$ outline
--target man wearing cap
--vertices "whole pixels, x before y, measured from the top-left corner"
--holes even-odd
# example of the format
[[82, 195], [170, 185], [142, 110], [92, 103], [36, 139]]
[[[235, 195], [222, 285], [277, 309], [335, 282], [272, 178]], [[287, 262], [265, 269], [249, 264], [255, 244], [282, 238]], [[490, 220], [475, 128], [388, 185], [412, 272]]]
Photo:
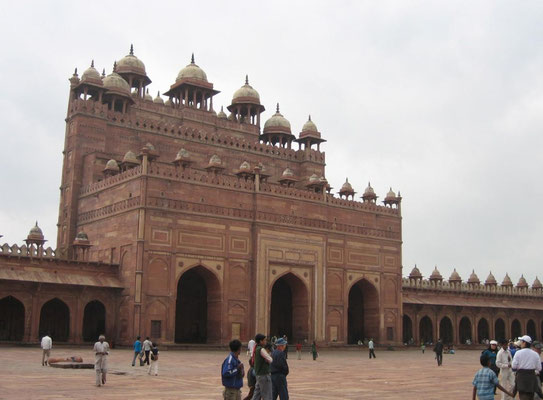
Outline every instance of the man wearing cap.
[[[500, 343], [501, 348], [498, 352], [496, 359], [496, 365], [500, 372], [499, 377], [499, 381], [500, 385], [506, 389], [507, 391], [512, 392], [514, 387], [514, 375], [511, 368], [512, 362], [512, 357], [510, 352], [508, 348], [508, 340], [501, 340]], [[502, 400], [508, 400], [513, 399], [505, 393], [502, 393]]]
[[271, 378], [272, 384], [272, 399], [276, 400], [278, 396], [280, 400], [289, 400], [286, 376], [288, 375], [289, 369], [286, 357], [285, 349], [288, 343], [284, 338], [280, 338], [275, 342], [276, 348], [272, 353], [272, 357], [273, 361], [270, 365]]
[[516, 352], [512, 364], [512, 369], [516, 372], [515, 383], [515, 392], [519, 392], [519, 400], [531, 400], [534, 398], [534, 394], [537, 393], [543, 398], [543, 394], [541, 394], [541, 387], [540, 382], [536, 374], [540, 373], [542, 367], [538, 354], [531, 349], [532, 340], [530, 336], [525, 335], [520, 338], [520, 342], [521, 349]]
[[499, 378], [500, 370], [496, 365], [496, 359], [498, 351], [497, 344], [499, 343], [495, 340], [491, 340], [489, 343], [489, 347], [485, 350], [484, 350], [482, 354], [485, 354], [489, 358], [491, 363], [490, 368]]

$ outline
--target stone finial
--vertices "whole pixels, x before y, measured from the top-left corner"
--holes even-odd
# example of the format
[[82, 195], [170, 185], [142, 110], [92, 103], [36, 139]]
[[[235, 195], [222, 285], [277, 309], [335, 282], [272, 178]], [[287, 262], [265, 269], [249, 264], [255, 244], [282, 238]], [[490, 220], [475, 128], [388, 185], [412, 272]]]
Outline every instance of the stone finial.
[[78, 70], [76, 66], [75, 68], [73, 76], [74, 74], [74, 76], [78, 76]]
[[280, 111], [279, 107], [279, 103], [277, 103], [276, 108], [276, 113], [279, 113]]
[[130, 47], [129, 55], [134, 55], [133, 44], [131, 44]]
[[114, 61], [113, 68], [113, 72], [116, 72], [117, 67], [117, 63], [118, 62]]
[[106, 77], [105, 68], [103, 68], [102, 75], [103, 79], [104, 78]]
[[94, 61], [92, 58], [90, 67], [94, 68]]
[[195, 64], [194, 52], [193, 54], [192, 52], [191, 60], [191, 64]]
[[248, 74], [246, 74], [245, 84], [248, 85], [249, 85]]

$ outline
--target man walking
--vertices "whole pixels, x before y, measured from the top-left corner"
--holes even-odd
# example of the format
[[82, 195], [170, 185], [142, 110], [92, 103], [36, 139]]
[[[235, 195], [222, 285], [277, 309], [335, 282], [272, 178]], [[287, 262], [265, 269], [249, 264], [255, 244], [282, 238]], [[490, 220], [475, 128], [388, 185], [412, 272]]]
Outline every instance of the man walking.
[[288, 375], [289, 371], [287, 360], [287, 355], [285, 350], [288, 344], [284, 338], [281, 338], [276, 341], [276, 348], [272, 353], [272, 362], [270, 365], [272, 388], [272, 400], [276, 400], [278, 396], [280, 400], [289, 400], [286, 376]]
[[146, 362], [148, 366], [150, 362], [149, 357], [149, 355], [151, 350], [152, 344], [149, 337], [146, 337], [146, 339], [143, 343], [143, 349], [145, 354], [145, 358], [143, 362], [145, 364]]
[[297, 358], [299, 360], [301, 360], [302, 346], [301, 342], [299, 340], [296, 344], [296, 348]]
[[542, 398], [540, 382], [536, 374], [540, 373], [542, 367], [540, 360], [539, 355], [531, 349], [532, 340], [530, 336], [525, 335], [520, 338], [520, 345], [521, 349], [516, 352], [512, 364], [513, 371], [516, 371], [515, 384], [515, 391], [513, 394], [519, 393], [519, 400], [533, 400], [535, 393], [539, 393]]
[[230, 353], [223, 362], [221, 372], [222, 385], [224, 386], [223, 399], [226, 400], [241, 400], [241, 387], [243, 386], [244, 368], [243, 363], [238, 359], [241, 352], [241, 342], [236, 339], [229, 342]]
[[41, 342], [42, 354], [42, 366], [44, 366], [48, 365], [48, 361], [50, 356], [50, 352], [52, 347], [52, 340], [48, 333], [42, 338]]
[[[512, 362], [512, 357], [510, 352], [508, 348], [508, 340], [501, 340], [500, 343], [501, 349], [498, 351], [495, 364], [498, 369], [499, 367], [499, 381], [500, 385], [508, 391], [511, 392], [513, 391], [514, 383], [515, 378], [511, 368]], [[513, 399], [504, 392], [501, 397], [502, 400], [509, 400]]]
[[374, 345], [373, 338], [370, 338], [370, 341], [368, 342], [369, 354], [369, 359], [373, 358], [377, 358], [376, 357], [374, 350]]
[[109, 353], [109, 343], [105, 342], [105, 338], [104, 334], [99, 336], [99, 341], [95, 343], [94, 347], [95, 357], [96, 386], [100, 386], [106, 384], [107, 366], [107, 357]]
[[135, 366], [135, 362], [137, 358], [140, 354], [142, 349], [142, 344], [140, 340], [140, 336], [137, 336], [136, 340], [133, 345], [134, 353], [133, 361], [132, 362], [132, 366]]
[[254, 368], [256, 379], [255, 391], [252, 400], [272, 400], [272, 390], [271, 379], [269, 369], [269, 365], [272, 361], [271, 357], [265, 349], [267, 342], [266, 336], [260, 333], [255, 336], [256, 347], [254, 354]]
[[434, 351], [436, 355], [437, 365], [440, 366], [442, 365], [443, 353], [443, 344], [440, 338], [438, 341], [434, 347]]

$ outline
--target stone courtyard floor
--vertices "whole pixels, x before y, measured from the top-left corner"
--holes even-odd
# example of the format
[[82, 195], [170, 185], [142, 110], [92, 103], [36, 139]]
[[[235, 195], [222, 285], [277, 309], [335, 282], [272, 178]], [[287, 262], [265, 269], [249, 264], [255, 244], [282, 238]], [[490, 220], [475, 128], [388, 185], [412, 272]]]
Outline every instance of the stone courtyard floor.
[[[125, 349], [114, 349], [110, 352], [108, 383], [102, 387], [94, 387], [94, 370], [64, 369], [41, 366], [41, 351], [38, 347], [0, 347], [1, 360], [0, 371], [2, 378], [0, 385], [0, 399], [185, 399], [189, 400], [210, 399], [221, 399], [220, 366], [227, 352], [215, 350], [161, 350], [159, 376], [148, 376], [146, 367], [131, 367], [132, 351]], [[369, 360], [366, 349], [332, 350], [323, 349], [317, 361], [313, 361], [307, 351], [303, 353], [302, 360], [296, 360], [295, 353], [289, 353], [290, 374], [288, 378], [290, 398], [295, 400], [328, 399], [377, 399], [458, 400], [471, 398], [473, 375], [479, 367], [480, 350], [459, 351], [454, 355], [444, 355], [444, 366], [437, 368], [432, 351], [423, 354], [419, 351], [411, 350], [389, 351], [377, 349], [377, 359]], [[89, 347], [55, 347], [52, 352], [53, 357], [81, 356], [85, 362], [93, 362], [93, 353]], [[242, 352], [241, 359], [248, 366], [247, 356]], [[245, 385], [241, 392], [246, 395], [247, 389]]]

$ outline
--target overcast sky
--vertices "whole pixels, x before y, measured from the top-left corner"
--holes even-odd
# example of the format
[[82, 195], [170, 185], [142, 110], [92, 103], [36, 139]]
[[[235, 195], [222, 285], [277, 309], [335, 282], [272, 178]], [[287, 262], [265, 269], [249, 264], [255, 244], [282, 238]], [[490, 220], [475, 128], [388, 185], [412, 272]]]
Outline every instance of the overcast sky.
[[75, 66], [82, 73], [94, 58], [97, 69], [111, 71], [113, 62], [127, 54], [131, 43], [153, 82], [150, 87], [152, 94], [166, 91], [195, 52], [196, 61], [221, 93], [215, 97], [214, 106], [229, 105], [233, 92], [243, 84], [246, 73], [267, 109], [264, 120], [272, 114], [276, 101], [297, 135], [309, 113], [327, 142], [322, 146], [327, 158], [326, 177], [337, 191], [347, 176], [360, 196], [369, 180], [382, 200], [390, 186], [402, 194], [404, 275], [416, 264], [426, 277], [436, 265], [446, 279], [455, 267], [465, 280], [474, 268], [483, 281], [491, 270], [500, 282], [507, 271], [516, 284], [522, 272], [530, 284], [541, 270], [541, 241], [543, 237], [543, 181], [543, 2], [539, 1], [333, 1], [220, 2], [216, 1], [188, 2], [109, 1], [77, 2], [0, 2], [1, 72], [3, 85], [0, 94], [0, 166], [3, 174], [0, 201], [0, 242], [21, 243], [37, 218], [50, 245], [55, 246], [61, 165], [69, 82]]

